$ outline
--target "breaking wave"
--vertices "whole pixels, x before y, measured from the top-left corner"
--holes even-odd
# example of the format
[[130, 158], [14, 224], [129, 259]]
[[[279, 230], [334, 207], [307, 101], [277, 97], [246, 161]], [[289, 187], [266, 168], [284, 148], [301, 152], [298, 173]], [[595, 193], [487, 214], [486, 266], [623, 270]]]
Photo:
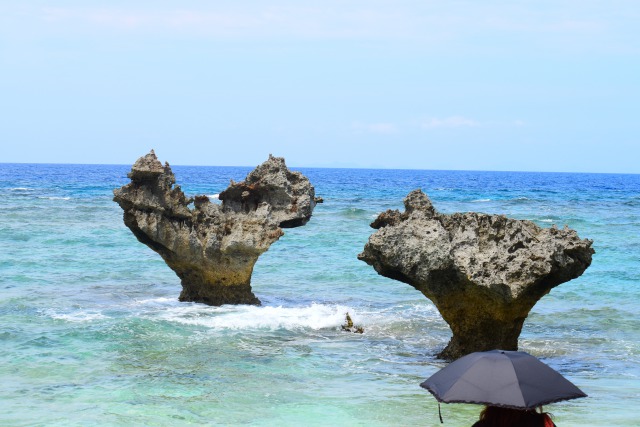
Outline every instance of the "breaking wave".
[[317, 330], [338, 327], [345, 322], [345, 314], [349, 312], [355, 322], [359, 317], [347, 306], [314, 304], [304, 307], [285, 307], [233, 306], [211, 307], [198, 304], [183, 305], [157, 313], [154, 317], [158, 319], [190, 325], [196, 325], [218, 330], [225, 330], [264, 329], [269, 330], [288, 329], [286, 330], [307, 329]]

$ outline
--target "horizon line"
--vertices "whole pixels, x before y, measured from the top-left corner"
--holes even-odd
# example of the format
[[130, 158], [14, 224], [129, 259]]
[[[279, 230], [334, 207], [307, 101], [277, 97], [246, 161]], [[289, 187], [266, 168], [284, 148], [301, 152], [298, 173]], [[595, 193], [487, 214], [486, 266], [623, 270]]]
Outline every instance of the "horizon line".
[[[290, 169], [343, 169], [366, 170], [394, 170], [448, 172], [497, 172], [510, 173], [573, 174], [591, 174], [614, 175], [640, 175], [640, 172], [604, 172], [582, 171], [545, 171], [523, 170], [504, 170], [482, 169], [443, 169], [413, 168], [407, 167], [403, 168], [391, 167], [335, 166], [286, 166]], [[48, 162], [0, 162], [0, 165], [58, 165], [62, 166], [66, 165], [87, 166], [125, 166], [129, 167], [134, 164], [106, 163], [70, 163]], [[210, 165], [188, 164], [168, 164], [172, 167], [220, 167], [243, 168], [254, 168], [258, 166], [242, 165]]]

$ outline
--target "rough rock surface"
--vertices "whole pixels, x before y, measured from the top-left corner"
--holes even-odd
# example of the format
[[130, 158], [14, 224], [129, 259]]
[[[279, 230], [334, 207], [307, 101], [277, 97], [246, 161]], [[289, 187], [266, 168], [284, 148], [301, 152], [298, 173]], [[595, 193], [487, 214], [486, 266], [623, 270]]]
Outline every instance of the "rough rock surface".
[[[212, 203], [207, 196], [186, 197], [178, 185], [174, 187], [175, 177], [168, 163], [163, 166], [152, 151], [137, 160], [128, 175], [130, 183], [114, 191], [114, 199], [124, 211], [124, 222], [139, 240], [161, 255], [167, 264], [180, 278], [183, 289], [179, 300], [205, 303], [211, 305], [234, 304], [260, 304], [259, 300], [252, 292], [250, 283], [253, 268], [259, 256], [284, 234], [280, 227], [293, 227], [303, 225], [309, 220], [316, 203], [314, 188], [301, 173], [288, 171], [283, 158], [271, 157], [248, 175], [245, 181], [232, 184], [219, 195], [222, 204]], [[188, 207], [193, 201], [193, 208]]]
[[452, 330], [453, 336], [439, 357], [452, 360], [472, 352], [496, 349], [517, 350], [519, 336], [525, 319], [535, 303], [555, 286], [580, 276], [591, 263], [593, 252], [591, 240], [580, 239], [575, 231], [567, 228], [542, 228], [530, 221], [510, 219], [504, 216], [475, 213], [458, 213], [447, 215], [436, 212], [427, 196], [421, 190], [414, 190], [404, 200], [405, 212], [389, 211], [381, 213], [371, 226], [378, 229], [370, 238], [359, 258], [375, 268], [379, 274], [412, 285], [434, 303]]
[[298, 172], [292, 172], [287, 169], [284, 159], [270, 156], [268, 160], [249, 173], [244, 181], [237, 183], [231, 182], [230, 186], [218, 195], [225, 209], [240, 213], [248, 213], [256, 210], [264, 202], [271, 207], [270, 217], [283, 228], [292, 228], [306, 224], [310, 218], [316, 203], [314, 191], [307, 178]]

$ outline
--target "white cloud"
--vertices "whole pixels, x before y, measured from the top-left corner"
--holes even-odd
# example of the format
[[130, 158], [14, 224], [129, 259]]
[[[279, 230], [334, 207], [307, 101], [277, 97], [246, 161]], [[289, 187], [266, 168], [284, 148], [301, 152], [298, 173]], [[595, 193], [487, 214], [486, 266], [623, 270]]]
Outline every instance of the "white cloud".
[[583, 0], [578, 8], [573, 0], [558, 0], [541, 7], [533, 7], [530, 3], [478, 2], [467, 1], [450, 3], [433, 0], [390, 2], [375, 0], [353, 0], [349, 2], [334, 0], [296, 2], [291, 0], [227, 2], [185, 0], [181, 2], [149, 1], [128, 2], [115, 0], [102, 3], [108, 6], [95, 6], [86, 1], [70, 0], [62, 7], [38, 7], [32, 2], [6, 2], [0, 6], [0, 35], [27, 37], [37, 35], [44, 37], [61, 33], [73, 35], [101, 35], [111, 32], [214, 38], [234, 38], [246, 40], [277, 38], [327, 40], [357, 40], [396, 42], [400, 40], [412, 48], [449, 51], [496, 52], [511, 52], [516, 48], [523, 50], [531, 48], [574, 52], [578, 50], [591, 52], [595, 49], [609, 51], [613, 47], [637, 52], [636, 22], [640, 15], [635, 1], [619, 1], [614, 9], [607, 3], [594, 0]]
[[[98, 7], [91, 6], [31, 8], [13, 16], [23, 20], [22, 26], [45, 24], [48, 28], [63, 31], [81, 31], [98, 32], [108, 30], [149, 33], [197, 35], [201, 36], [249, 38], [262, 37], [297, 37], [315, 39], [404, 39], [424, 36], [421, 26], [426, 23], [407, 8], [399, 9], [383, 4], [370, 4], [363, 2], [346, 5], [329, 1], [328, 4], [306, 3], [302, 4], [285, 1], [236, 5], [232, 3], [226, 4], [212, 3], [188, 4], [178, 7], [162, 5], [143, 6], [137, 5]], [[436, 29], [435, 19], [431, 26], [433, 33]]]
[[478, 121], [460, 116], [450, 116], [452, 117], [440, 118], [429, 118], [420, 123], [420, 127], [424, 129], [449, 128], [474, 127], [481, 125]]
[[216, 12], [178, 9], [174, 10], [146, 10], [107, 8], [44, 8], [41, 15], [43, 20], [52, 25], [74, 25], [81, 28], [88, 25], [96, 29], [108, 29], [140, 31], [200, 32], [204, 30], [222, 35], [231, 31], [241, 31], [248, 28], [256, 28], [264, 25], [270, 20], [269, 16], [250, 14], [236, 14], [226, 11]]

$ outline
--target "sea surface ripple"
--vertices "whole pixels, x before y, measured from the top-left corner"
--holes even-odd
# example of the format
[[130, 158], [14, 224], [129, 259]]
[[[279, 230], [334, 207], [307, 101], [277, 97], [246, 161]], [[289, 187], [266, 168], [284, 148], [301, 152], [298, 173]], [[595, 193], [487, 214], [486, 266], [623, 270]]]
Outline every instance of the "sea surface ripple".
[[[372, 231], [368, 224], [384, 209], [402, 209], [402, 199], [413, 189], [422, 188], [441, 212], [478, 211], [531, 220], [543, 227], [569, 225], [583, 238], [594, 239], [593, 265], [579, 278], [555, 288], [534, 307], [523, 328], [519, 347], [539, 357], [583, 389], [590, 397], [549, 406], [559, 426], [639, 426], [636, 403], [640, 403], [640, 175], [293, 168], [308, 176], [323, 200], [306, 226], [289, 230], [257, 262], [251, 284], [263, 306], [211, 306], [177, 302], [180, 281], [156, 254], [139, 242], [123, 224], [121, 210], [112, 200], [112, 190], [127, 183], [128, 166], [98, 165], [0, 164], [0, 381], [0, 425], [15, 426], [157, 425], [348, 426], [391, 426], [438, 425], [437, 404], [418, 384], [445, 364], [433, 356], [446, 345], [451, 332], [431, 302], [408, 285], [381, 277], [357, 258]], [[232, 179], [241, 181], [251, 168], [173, 166], [177, 181], [188, 195], [220, 193]], [[442, 405], [446, 426], [470, 426], [480, 409], [471, 405]], [[346, 312], [366, 331], [361, 336], [340, 331]]]

